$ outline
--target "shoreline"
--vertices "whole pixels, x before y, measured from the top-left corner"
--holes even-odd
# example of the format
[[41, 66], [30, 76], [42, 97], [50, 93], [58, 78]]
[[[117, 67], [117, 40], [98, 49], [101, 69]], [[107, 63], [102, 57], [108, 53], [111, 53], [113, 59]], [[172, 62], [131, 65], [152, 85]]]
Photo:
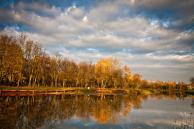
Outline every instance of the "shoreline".
[[0, 96], [9, 95], [43, 95], [52, 95], [69, 94], [108, 94], [124, 94], [133, 93], [131, 92], [138, 94], [140, 93], [140, 90], [138, 89], [130, 89], [112, 88], [86, 88], [74, 87], [68, 88], [54, 87], [50, 88], [52, 87], [0, 87]]
[[[1, 86], [0, 89], [0, 96], [25, 96], [44, 95], [76, 95], [89, 94], [87, 95], [94, 94], [112, 95], [116, 95], [123, 94], [121, 95], [130, 94], [139, 94], [148, 95], [166, 92], [170, 92], [169, 90], [164, 91], [155, 89], [131, 89], [113, 88], [91, 88], [73, 87], [64, 88], [60, 87], [17, 87], [5, 86]], [[171, 90], [171, 92], [175, 93], [184, 93], [190, 95], [194, 95], [194, 89], [192, 90], [183, 91], [175, 90]]]

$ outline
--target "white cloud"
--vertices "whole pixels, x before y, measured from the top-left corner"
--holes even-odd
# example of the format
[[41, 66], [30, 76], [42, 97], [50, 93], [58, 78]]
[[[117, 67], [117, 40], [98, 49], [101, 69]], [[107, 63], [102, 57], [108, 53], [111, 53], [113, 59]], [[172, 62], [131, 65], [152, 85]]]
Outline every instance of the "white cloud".
[[88, 22], [88, 20], [87, 16], [84, 16], [82, 20], [84, 22]]
[[[191, 46], [179, 44], [182, 41], [190, 39], [194, 36], [194, 32], [180, 32], [171, 30], [167, 28], [169, 23], [165, 23], [164, 27], [159, 25], [158, 20], [150, 20], [145, 17], [139, 15], [135, 16], [130, 16], [120, 17], [121, 9], [121, 5], [114, 2], [111, 4], [101, 4], [89, 10], [87, 10], [82, 7], [71, 6], [71, 7], [64, 9], [54, 7], [50, 7], [47, 5], [41, 6], [37, 4], [30, 6], [19, 2], [9, 14], [13, 18], [13, 22], [17, 22], [25, 24], [33, 28], [33, 32], [27, 31], [25, 32], [30, 38], [39, 42], [46, 48], [51, 49], [47, 46], [62, 46], [62, 49], [54, 49], [61, 55], [80, 61], [84, 60], [89, 61], [94, 61], [105, 56], [113, 56], [121, 59], [124, 63], [128, 64], [134, 68], [150, 69], [155, 68], [165, 69], [166, 67], [178, 70], [183, 69], [193, 69], [194, 59], [193, 55], [189, 54], [185, 55], [168, 54], [164, 55], [159, 55], [155, 54], [157, 51], [166, 52], [173, 50], [182, 51], [187, 51], [191, 50]], [[11, 34], [15, 33], [19, 34], [18, 29], [11, 27], [7, 27], [0, 33], [6, 33]], [[43, 11], [47, 14], [52, 14], [52, 16], [42, 16], [33, 11], [27, 11], [27, 6], [33, 10]], [[136, 54], [136, 50], [141, 52], [144, 54]], [[136, 0], [130, 2], [136, 4], [138, 4]], [[77, 50], [68, 50], [68, 48], [74, 48]]]
[[[189, 38], [194, 34], [186, 33], [181, 33], [170, 30], [159, 26], [157, 21], [150, 21], [144, 17], [139, 16], [133, 17], [127, 17], [115, 19], [115, 18], [111, 20], [111, 15], [119, 13], [119, 6], [114, 4], [113, 5], [107, 4], [99, 6], [88, 11], [84, 10], [83, 8], [79, 8], [75, 6], [70, 7], [64, 10], [56, 9], [56, 7], [52, 7], [53, 13], [58, 13], [56, 16], [52, 17], [39, 16], [38, 14], [31, 12], [26, 11], [24, 5], [20, 4], [18, 5], [21, 9], [24, 8], [22, 11], [12, 13], [12, 16], [16, 22], [21, 22], [31, 26], [36, 30], [33, 32], [37, 40], [44, 44], [62, 43], [68, 46], [77, 47], [96, 47], [96, 45], [107, 49], [116, 48], [132, 48], [149, 51], [172, 49], [177, 40], [181, 40]], [[33, 8], [38, 9], [40, 8], [36, 3]], [[47, 36], [49, 38], [46, 40], [40, 40], [42, 39], [46, 39]], [[91, 20], [88, 22], [88, 18]], [[45, 8], [48, 9], [47, 5]], [[77, 38], [80, 36], [82, 38]]]

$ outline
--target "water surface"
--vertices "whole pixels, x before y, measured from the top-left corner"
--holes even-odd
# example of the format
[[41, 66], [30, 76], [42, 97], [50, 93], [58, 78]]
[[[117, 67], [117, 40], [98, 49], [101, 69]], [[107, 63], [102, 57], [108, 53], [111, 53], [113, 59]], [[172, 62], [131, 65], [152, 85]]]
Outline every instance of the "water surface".
[[10, 97], [6, 96], [0, 96], [0, 129], [92, 129], [159, 129], [183, 128], [191, 129], [194, 127], [194, 100], [191, 96], [183, 97], [178, 97], [175, 95], [154, 95], [150, 96], [134, 95], [50, 95], [40, 96], [14, 96]]

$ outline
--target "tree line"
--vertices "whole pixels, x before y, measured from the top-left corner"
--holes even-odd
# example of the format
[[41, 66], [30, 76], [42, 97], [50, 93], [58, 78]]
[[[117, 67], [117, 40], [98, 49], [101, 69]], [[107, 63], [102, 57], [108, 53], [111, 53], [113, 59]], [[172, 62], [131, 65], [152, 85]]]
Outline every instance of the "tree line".
[[95, 63], [81, 62], [77, 63], [71, 59], [54, 56], [52, 56], [46, 53], [37, 42], [29, 39], [24, 35], [17, 36], [0, 35], [0, 86], [30, 86], [55, 87], [80, 87], [103, 88], [154, 88], [152, 87], [159, 88], [168, 89], [170, 88], [183, 89], [188, 86], [182, 82], [178, 83], [172, 82], [160, 82], [162, 81], [151, 82], [142, 79], [141, 75], [132, 73], [129, 67], [125, 65], [121, 65], [117, 59], [111, 57], [103, 58], [99, 60]]

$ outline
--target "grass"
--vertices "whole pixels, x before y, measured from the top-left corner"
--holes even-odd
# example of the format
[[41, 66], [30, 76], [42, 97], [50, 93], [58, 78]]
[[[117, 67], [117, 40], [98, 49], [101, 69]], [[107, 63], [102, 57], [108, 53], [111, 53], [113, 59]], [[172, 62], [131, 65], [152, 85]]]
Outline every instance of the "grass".
[[[21, 93], [24, 94], [28, 93], [29, 94], [33, 93], [33, 94], [37, 93], [42, 94], [92, 94], [96, 93], [111, 94], [122, 94], [139, 93], [145, 95], [150, 95], [159, 92], [154, 89], [131, 89], [113, 88], [92, 88], [74, 87], [39, 87], [29, 87], [25, 86], [21, 87], [1, 86], [0, 87], [0, 93], [8, 94], [9, 93], [16, 93], [20, 95]], [[194, 95], [194, 90], [189, 90], [184, 92], [188, 95]]]
[[39, 90], [43, 91], [52, 90], [66, 90], [71, 88], [67, 88], [55, 87], [14, 87], [6, 86], [2, 86], [1, 85], [0, 90], [18, 90], [16, 91], [25, 90]]
[[143, 90], [142, 93], [144, 95], [149, 95], [153, 93], [149, 90]]
[[[100, 94], [125, 94], [131, 92], [131, 90], [129, 90], [118, 88], [89, 88], [71, 87], [67, 88], [57, 87], [15, 87], [5, 86], [1, 86], [0, 89], [0, 94], [4, 94], [9, 95], [7, 94], [15, 95], [13, 94], [18, 95], [41, 94], [97, 94], [95, 93]], [[136, 91], [135, 89], [134, 91]]]

